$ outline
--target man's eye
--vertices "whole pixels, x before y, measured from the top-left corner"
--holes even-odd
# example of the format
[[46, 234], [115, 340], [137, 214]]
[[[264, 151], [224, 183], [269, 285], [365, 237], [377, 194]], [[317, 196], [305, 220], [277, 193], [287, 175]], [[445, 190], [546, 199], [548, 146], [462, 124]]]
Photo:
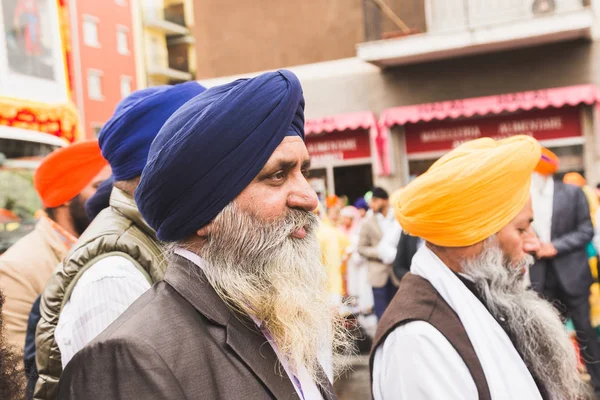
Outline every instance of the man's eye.
[[285, 177], [285, 173], [282, 171], [280, 171], [276, 173], [272, 175], [271, 174], [271, 179], [277, 181], [283, 180]]
[[302, 171], [302, 175], [303, 174], [305, 178], [309, 178], [311, 173], [310, 174], [310, 170], [306, 169], [303, 169]]

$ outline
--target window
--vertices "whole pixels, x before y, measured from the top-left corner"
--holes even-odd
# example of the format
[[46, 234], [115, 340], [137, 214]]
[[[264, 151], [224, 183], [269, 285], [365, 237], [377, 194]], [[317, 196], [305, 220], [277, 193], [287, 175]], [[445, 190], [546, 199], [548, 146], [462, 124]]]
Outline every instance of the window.
[[83, 31], [84, 43], [89, 46], [95, 47], [99, 47], [100, 45], [98, 37], [98, 25], [99, 21], [96, 17], [85, 15], [83, 23]]
[[127, 96], [131, 93], [131, 90], [132, 78], [128, 76], [121, 76], [120, 81], [120, 87], [121, 97], [123, 98]]
[[88, 98], [95, 100], [104, 100], [102, 89], [102, 72], [97, 70], [88, 70], [87, 78], [88, 90]]
[[128, 31], [129, 31], [127, 27], [119, 26], [117, 28], [117, 47], [118, 53], [124, 55], [128, 55], [129, 53], [128, 42]]

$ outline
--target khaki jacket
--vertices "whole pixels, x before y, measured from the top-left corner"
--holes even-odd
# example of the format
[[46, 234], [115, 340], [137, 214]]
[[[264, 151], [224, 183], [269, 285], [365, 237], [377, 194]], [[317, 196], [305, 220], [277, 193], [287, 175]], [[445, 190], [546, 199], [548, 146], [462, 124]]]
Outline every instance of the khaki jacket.
[[110, 199], [110, 205], [97, 216], [50, 278], [42, 295], [40, 306], [41, 318], [36, 329], [36, 363], [39, 375], [34, 394], [34, 399], [56, 399], [58, 381], [62, 372], [62, 367], [60, 351], [55, 339], [54, 334], [61, 312], [78, 280], [87, 269], [103, 258], [116, 255], [129, 259], [146, 277], [151, 284], [163, 279], [166, 266], [163, 256], [163, 248], [157, 240], [154, 232], [143, 219], [132, 196], [114, 187]]
[[392, 264], [384, 264], [381, 260], [377, 248], [383, 237], [383, 233], [380, 227], [375, 213], [364, 222], [360, 232], [359, 241], [357, 250], [359, 254], [367, 259], [368, 275], [369, 282], [373, 288], [384, 287], [390, 277], [393, 283], [398, 287], [398, 281], [393, 273]]
[[32, 232], [22, 238], [5, 252], [0, 258], [0, 287], [4, 293], [6, 299], [2, 312], [2, 316], [9, 344], [13, 345], [19, 352], [23, 353], [28, 319], [33, 303], [42, 292], [55, 267], [61, 262], [68, 252], [68, 248], [47, 218], [41, 218]]

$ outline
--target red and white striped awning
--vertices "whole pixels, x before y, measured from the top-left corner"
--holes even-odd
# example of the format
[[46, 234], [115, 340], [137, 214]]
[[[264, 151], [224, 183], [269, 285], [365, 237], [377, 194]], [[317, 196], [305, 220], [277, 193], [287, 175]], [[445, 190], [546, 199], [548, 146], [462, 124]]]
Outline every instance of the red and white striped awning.
[[490, 114], [499, 114], [503, 112], [514, 112], [520, 110], [543, 109], [550, 107], [576, 106], [583, 103], [590, 105], [600, 101], [600, 93], [597, 87], [591, 84], [580, 85], [546, 89], [489, 96], [454, 100], [432, 103], [396, 107], [387, 109], [382, 112], [379, 120], [381, 125], [387, 127], [409, 123], [425, 122], [433, 120], [454, 119], [461, 117], [483, 116]]

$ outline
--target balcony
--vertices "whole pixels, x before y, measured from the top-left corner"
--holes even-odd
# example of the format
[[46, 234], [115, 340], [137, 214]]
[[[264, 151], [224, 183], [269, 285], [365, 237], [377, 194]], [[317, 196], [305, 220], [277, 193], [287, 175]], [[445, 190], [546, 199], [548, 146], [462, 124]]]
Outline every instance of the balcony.
[[523, 47], [550, 43], [580, 38], [591, 38], [596, 19], [588, 1], [584, 0], [364, 0], [365, 42], [357, 45], [357, 57], [383, 68], [393, 66]]
[[144, 9], [144, 21], [146, 28], [157, 30], [169, 36], [173, 35], [176, 36], [187, 36], [191, 34], [189, 29], [185, 25], [182, 13], [181, 18], [176, 14], [170, 11], [171, 7], [167, 8], [167, 9], [151, 7]]
[[[155, 78], [161, 78], [166, 81], [188, 81], [193, 79], [193, 74], [188, 71], [175, 69], [170, 65], [168, 54], [161, 54], [159, 55], [155, 54], [148, 57], [147, 72], [148, 76]], [[179, 67], [187, 67], [187, 62], [186, 65], [182, 65]]]

